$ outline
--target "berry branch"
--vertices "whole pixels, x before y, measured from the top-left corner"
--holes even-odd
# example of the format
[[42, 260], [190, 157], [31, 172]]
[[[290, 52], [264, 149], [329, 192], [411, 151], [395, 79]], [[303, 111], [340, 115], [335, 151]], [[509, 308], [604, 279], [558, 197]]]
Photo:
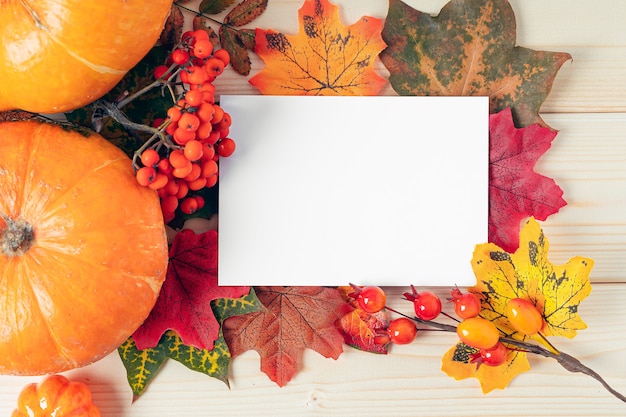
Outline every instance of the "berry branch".
[[[595, 379], [609, 392], [621, 401], [626, 402], [626, 396], [614, 389], [596, 372], [571, 355], [556, 349], [542, 334], [540, 338], [548, 345], [545, 347], [514, 338], [509, 335], [503, 336], [501, 330], [494, 327], [493, 323], [479, 316], [480, 309], [477, 305], [476, 295], [472, 293], [462, 293], [456, 288], [451, 291], [452, 297], [448, 300], [454, 302], [456, 314], [462, 321], [442, 312], [439, 297], [428, 291], [417, 292], [412, 285], [412, 293], [404, 293], [404, 297], [414, 305], [415, 316], [405, 314], [386, 305], [386, 296], [383, 290], [374, 286], [361, 288], [353, 284], [350, 284], [355, 291], [349, 295], [356, 300], [360, 309], [371, 314], [384, 309], [401, 317], [390, 321], [385, 333], [377, 337], [375, 343], [389, 343], [404, 344], [412, 342], [415, 338], [418, 330], [416, 326], [407, 324], [407, 320], [445, 332], [456, 333], [464, 344], [478, 352], [470, 356], [470, 363], [476, 362], [478, 366], [498, 366], [504, 364], [509, 351], [521, 351], [538, 355], [555, 360], [566, 370], [573, 373], [582, 373]], [[518, 333], [527, 336], [540, 333], [541, 325], [535, 323], [540, 314], [523, 299], [512, 299], [508, 309], [509, 320]], [[459, 324], [454, 325], [433, 321], [440, 314], [451, 318]], [[543, 325], [543, 317], [539, 323]], [[384, 306], [379, 308], [381, 301]]]

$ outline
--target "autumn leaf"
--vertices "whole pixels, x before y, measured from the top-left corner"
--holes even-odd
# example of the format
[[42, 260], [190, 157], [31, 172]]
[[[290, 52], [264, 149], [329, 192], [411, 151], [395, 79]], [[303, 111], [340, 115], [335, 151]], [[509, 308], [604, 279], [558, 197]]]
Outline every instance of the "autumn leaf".
[[237, 5], [228, 13], [224, 19], [224, 25], [231, 25], [237, 27], [243, 26], [250, 23], [262, 14], [266, 9], [269, 0], [244, 0]]
[[354, 309], [344, 315], [337, 321], [337, 325], [344, 338], [344, 343], [354, 348], [368, 352], [383, 354], [388, 354], [388, 344], [375, 343], [375, 338], [379, 332], [383, 332], [388, 326], [389, 321], [387, 311], [384, 309], [376, 313], [371, 314], [364, 311], [359, 308], [358, 303], [354, 298], [348, 295], [354, 292], [354, 288], [350, 286], [338, 287], [338, 289], [345, 301]]
[[478, 350], [459, 342], [445, 353], [442, 360], [442, 370], [447, 374], [457, 380], [465, 379], [471, 377], [477, 378], [480, 382], [482, 390], [484, 394], [488, 393], [495, 389], [503, 389], [518, 375], [531, 369], [528, 361], [526, 352], [520, 351], [509, 351], [506, 362], [498, 366], [492, 366], [482, 365], [477, 367], [477, 363], [471, 363], [471, 355], [477, 353]]
[[383, 31], [383, 38], [389, 46], [379, 57], [390, 73], [389, 80], [394, 90], [401, 95], [472, 96], [489, 96], [492, 114], [511, 106], [516, 125], [521, 127], [536, 123], [545, 124], [539, 116], [539, 110], [550, 91], [557, 72], [565, 61], [572, 58], [566, 53], [539, 51], [516, 46], [516, 24], [514, 12], [507, 0], [454, 0], [445, 5], [438, 16], [434, 17], [414, 9], [399, 0], [390, 0], [388, 13]]
[[[118, 348], [119, 354], [126, 369], [128, 382], [136, 399], [142, 394], [153, 379], [164, 362], [168, 359], [172, 359], [181, 363], [193, 371], [200, 372], [217, 379], [228, 385], [228, 371], [231, 355], [221, 331], [211, 350], [201, 349], [184, 344], [176, 332], [169, 330], [161, 338], [156, 346], [142, 350], [138, 349], [132, 337]], [[226, 298], [214, 300], [211, 306], [217, 320], [221, 325], [225, 319], [233, 316], [246, 314], [264, 309], [252, 289], [249, 293], [237, 299]]]
[[219, 28], [219, 39], [222, 46], [225, 50], [227, 50], [231, 59], [230, 64], [235, 71], [239, 74], [247, 76], [250, 72], [251, 68], [251, 62], [248, 51], [249, 50], [254, 50], [255, 34], [253, 30], [240, 29], [238, 30], [224, 25]]
[[169, 15], [166, 21], [159, 39], [160, 45], [170, 48], [177, 44], [180, 39], [183, 32], [184, 18], [181, 8], [174, 4], [173, 4]]
[[217, 277], [217, 232], [213, 230], [197, 235], [192, 230], [183, 230], [176, 235], [170, 249], [170, 258], [166, 278], [155, 306], [144, 323], [132, 336], [139, 350], [156, 346], [164, 333], [168, 330], [175, 330], [185, 344], [201, 349], [212, 350], [214, 341], [218, 338], [220, 326], [210, 306], [211, 301], [220, 298], [237, 298], [249, 293], [249, 287], [218, 286]]
[[516, 332], [509, 323], [505, 313], [507, 302], [514, 298], [524, 298], [530, 300], [541, 313], [545, 321], [545, 326], [541, 331], [544, 336], [562, 336], [573, 338], [578, 331], [587, 327], [578, 314], [578, 308], [581, 301], [588, 296], [591, 291], [589, 275], [594, 263], [592, 259], [576, 256], [563, 265], [554, 265], [547, 259], [549, 243], [535, 218], [531, 218], [521, 230], [519, 247], [512, 255], [492, 243], [478, 245], [473, 253], [472, 266], [477, 279], [477, 284], [468, 290], [479, 294], [482, 298], [481, 316], [492, 321], [505, 335], [524, 341], [524, 336]]
[[513, 252], [518, 248], [520, 223], [530, 216], [543, 221], [568, 203], [562, 198], [563, 192], [553, 179], [540, 175], [534, 171], [535, 163], [550, 147], [557, 132], [535, 124], [519, 129], [514, 126], [510, 109], [506, 109], [490, 116], [489, 125], [490, 138], [489, 197], [489, 223], [488, 227], [489, 241], [499, 246], [507, 252]]
[[218, 14], [222, 12], [232, 5], [235, 0], [202, 0], [198, 7], [200, 13], [213, 14]]
[[[481, 299], [481, 309], [480, 316], [493, 322], [500, 331], [502, 342], [507, 345], [506, 339], [512, 340], [538, 342], [547, 346], [551, 352], [554, 348], [544, 338], [553, 335], [575, 337], [577, 330], [584, 329], [586, 325], [578, 315], [578, 307], [581, 301], [588, 296], [591, 290], [589, 274], [594, 262], [590, 259], [581, 257], [574, 257], [567, 264], [560, 266], [552, 265], [547, 259], [549, 243], [536, 220], [532, 217], [523, 228], [520, 234], [520, 248], [511, 255], [493, 243], [477, 245], [473, 255], [472, 266], [478, 283], [467, 291], [477, 294]], [[442, 368], [448, 375], [458, 379], [473, 377], [479, 380], [484, 394], [496, 388], [504, 389], [515, 376], [530, 369], [525, 350], [512, 347], [504, 364], [496, 367], [472, 364], [470, 356], [478, 351], [460, 342], [443, 356]], [[531, 301], [542, 315], [545, 322], [540, 335], [527, 336], [517, 332], [509, 322], [506, 313], [507, 303], [514, 298], [523, 298]], [[562, 364], [567, 365], [567, 361], [564, 354]]]
[[335, 321], [346, 313], [350, 308], [336, 289], [320, 287], [255, 287], [256, 295], [267, 310], [229, 318], [223, 323], [223, 332], [233, 358], [248, 350], [256, 350], [261, 356], [261, 370], [281, 387], [291, 380], [299, 369], [305, 348], [313, 349], [325, 357], [336, 359], [342, 352], [343, 338], [335, 326]]
[[255, 52], [265, 61], [265, 68], [248, 81], [262, 92], [262, 94], [289, 95], [376, 95], [386, 82], [373, 68], [373, 62], [386, 45], [381, 39], [382, 20], [370, 17], [362, 17], [358, 22], [346, 27], [340, 22], [338, 7], [327, 0], [306, 0], [299, 12], [300, 32], [294, 36], [270, 30], [257, 29]]

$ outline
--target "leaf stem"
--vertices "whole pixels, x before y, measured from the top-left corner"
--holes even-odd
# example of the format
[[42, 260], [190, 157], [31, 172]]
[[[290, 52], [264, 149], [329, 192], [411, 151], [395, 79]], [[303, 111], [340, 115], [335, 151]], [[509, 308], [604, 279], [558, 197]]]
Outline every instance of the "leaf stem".
[[[548, 345], [552, 347], [554, 351], [535, 344], [507, 337], [501, 337], [500, 342], [522, 349], [527, 352], [556, 360], [563, 368], [572, 373], [582, 373], [591, 377], [598, 381], [606, 390], [620, 400], [626, 403], [626, 396], [625, 396], [613, 388], [596, 372], [572, 356], [555, 348], [549, 341]], [[408, 318], [424, 325], [430, 326], [443, 331], [456, 333], [456, 326], [452, 325], [419, 319], [418, 317], [407, 315], [387, 306], [386, 309], [401, 316]], [[547, 341], [545, 336], [540, 335]]]

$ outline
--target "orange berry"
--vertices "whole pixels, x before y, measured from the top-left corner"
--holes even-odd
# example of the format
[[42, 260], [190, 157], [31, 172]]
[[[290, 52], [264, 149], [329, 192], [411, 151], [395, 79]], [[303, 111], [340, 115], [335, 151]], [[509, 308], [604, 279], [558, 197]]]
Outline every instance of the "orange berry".
[[141, 153], [140, 159], [142, 164], [147, 167], [150, 166], [154, 167], [159, 162], [160, 158], [159, 153], [155, 150], [150, 148], [145, 150]]
[[143, 167], [138, 169], [136, 173], [136, 178], [139, 184], [143, 186], [148, 186], [156, 179], [157, 171], [152, 167]]
[[201, 175], [206, 178], [207, 178], [218, 173], [218, 165], [214, 160], [210, 159], [211, 160], [207, 160], [202, 163], [202, 173]]
[[228, 138], [223, 138], [216, 146], [216, 152], [222, 157], [228, 157], [234, 153], [235, 149], [235, 143], [232, 139]]
[[220, 75], [224, 70], [225, 65], [223, 61], [214, 57], [210, 57], [206, 62], [204, 67], [208, 77], [216, 77]]
[[162, 189], [167, 184], [169, 180], [168, 176], [162, 173], [157, 173], [155, 178], [153, 182], [152, 182], [148, 185], [151, 189], [156, 190]]
[[213, 116], [212, 121], [213, 124], [217, 124], [221, 122], [224, 116], [224, 111], [219, 105], [215, 104], [214, 107], [214, 112]]
[[179, 200], [187, 196], [188, 192], [189, 192], [189, 188], [186, 182], [182, 181], [180, 181], [179, 184], [179, 188], [177, 193], [176, 196]]
[[198, 210], [202, 209], [205, 205], [205, 201], [204, 198], [198, 195], [196, 195], [192, 197], [196, 199], [198, 206]]
[[216, 174], [217, 175], [213, 175], [207, 178], [207, 182], [205, 186], [206, 188], [210, 188], [216, 185], [218, 180], [218, 175]]
[[178, 128], [182, 128], [188, 131], [195, 132], [198, 128], [200, 124], [200, 119], [193, 113], [188, 112], [184, 112], [181, 116], [178, 122]]
[[214, 105], [205, 101], [199, 106], [196, 112], [196, 116], [202, 121], [200, 122], [212, 122], [212, 121], [215, 111]]
[[179, 126], [175, 130], [172, 136], [175, 142], [180, 145], [184, 145], [190, 141], [195, 139], [196, 135], [195, 131], [189, 130]]
[[179, 65], [182, 65], [188, 62], [190, 57], [188, 52], [182, 49], [178, 48], [171, 53], [171, 58], [173, 62]]
[[203, 161], [213, 160], [212, 159], [215, 153], [214, 147], [209, 145], [208, 144], [203, 142], [202, 145], [203, 150], [203, 154], [201, 158], [202, 162]]
[[188, 197], [184, 199], [183, 199], [180, 204], [180, 210], [184, 213], [189, 215], [194, 213], [198, 208], [198, 203], [196, 199], [192, 197]]
[[198, 128], [195, 133], [197, 138], [197, 139], [201, 140], [208, 139], [210, 135], [213, 130], [213, 126], [210, 121], [205, 121], [207, 122], [201, 122], [200, 126]]
[[174, 212], [178, 206], [179, 202], [178, 198], [174, 195], [170, 195], [161, 199], [161, 208], [163, 212]]
[[187, 69], [188, 74], [188, 82], [191, 84], [201, 84], [208, 80], [209, 76], [205, 67], [201, 67], [196, 65], [193, 65]]
[[183, 179], [188, 182], [194, 181], [195, 180], [200, 177], [201, 173], [202, 173], [202, 169], [200, 165], [195, 163], [192, 163], [192, 168], [189, 174], [184, 177]]
[[169, 161], [170, 165], [174, 168], [179, 168], [187, 166], [190, 162], [185, 156], [182, 150], [178, 149], [174, 149], [176, 150], [171, 151], [169, 157]]
[[219, 49], [214, 52], [213, 57], [218, 59], [222, 61], [225, 67], [226, 66], [230, 63], [230, 56], [228, 52], [224, 49]]
[[167, 110], [167, 114], [168, 118], [172, 120], [172, 122], [178, 122], [182, 115], [181, 109], [180, 108], [176, 106], [172, 106]]
[[209, 36], [208, 32], [202, 29], [199, 29], [192, 32], [192, 35], [194, 39], [194, 42], [205, 39], [209, 40]]
[[203, 102], [203, 94], [201, 90], [195, 89], [194, 90], [190, 90], [185, 93], [185, 100], [188, 105], [193, 107], [197, 107], [201, 105]]
[[196, 179], [192, 181], [189, 181], [188, 184], [189, 189], [193, 191], [197, 191], [205, 187], [205, 186], [207, 182], [207, 178], [201, 176]]
[[213, 45], [207, 36], [207, 39], [196, 39], [193, 49], [193, 55], [198, 58], [206, 58], [210, 57], [213, 50]]
[[172, 174], [175, 178], [184, 178], [190, 174], [192, 172], [194, 164], [189, 161], [188, 160], [188, 165], [182, 167], [176, 168], [175, 167], [173, 171]]
[[172, 167], [170, 163], [168, 158], [163, 158], [158, 162], [157, 167], [158, 171], [163, 173], [166, 174], [170, 174], [172, 170]]
[[186, 158], [191, 161], [196, 161], [202, 158], [203, 152], [203, 148], [202, 143], [197, 140], [189, 140], [185, 145], [183, 152]]
[[166, 194], [169, 195], [176, 195], [178, 191], [179, 187], [179, 183], [176, 179], [172, 178], [166, 185], [163, 189]]

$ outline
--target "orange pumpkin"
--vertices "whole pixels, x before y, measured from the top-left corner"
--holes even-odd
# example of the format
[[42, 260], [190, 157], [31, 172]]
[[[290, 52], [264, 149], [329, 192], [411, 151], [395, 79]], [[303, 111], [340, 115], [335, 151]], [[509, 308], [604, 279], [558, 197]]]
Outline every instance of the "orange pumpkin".
[[18, 109], [42, 113], [53, 113], [66, 111], [81, 107], [101, 97], [120, 81], [126, 72], [143, 58], [158, 39], [172, 4], [172, 0], [0, 0], [0, 111]]
[[0, 123], [0, 251], [0, 373], [30, 375], [54, 373], [88, 364], [110, 353], [126, 340], [145, 319], [155, 303], [165, 276], [168, 260], [166, 235], [157, 193], [136, 183], [129, 158], [120, 150], [95, 133], [88, 136], [51, 124], [29, 121]]
[[76, 381], [71, 381], [61, 375], [52, 375], [47, 377], [39, 384], [32, 383], [25, 386], [18, 397], [18, 405], [10, 417], [60, 417], [64, 416], [79, 417], [101, 417], [99, 409], [93, 404], [91, 392], [84, 383]]

